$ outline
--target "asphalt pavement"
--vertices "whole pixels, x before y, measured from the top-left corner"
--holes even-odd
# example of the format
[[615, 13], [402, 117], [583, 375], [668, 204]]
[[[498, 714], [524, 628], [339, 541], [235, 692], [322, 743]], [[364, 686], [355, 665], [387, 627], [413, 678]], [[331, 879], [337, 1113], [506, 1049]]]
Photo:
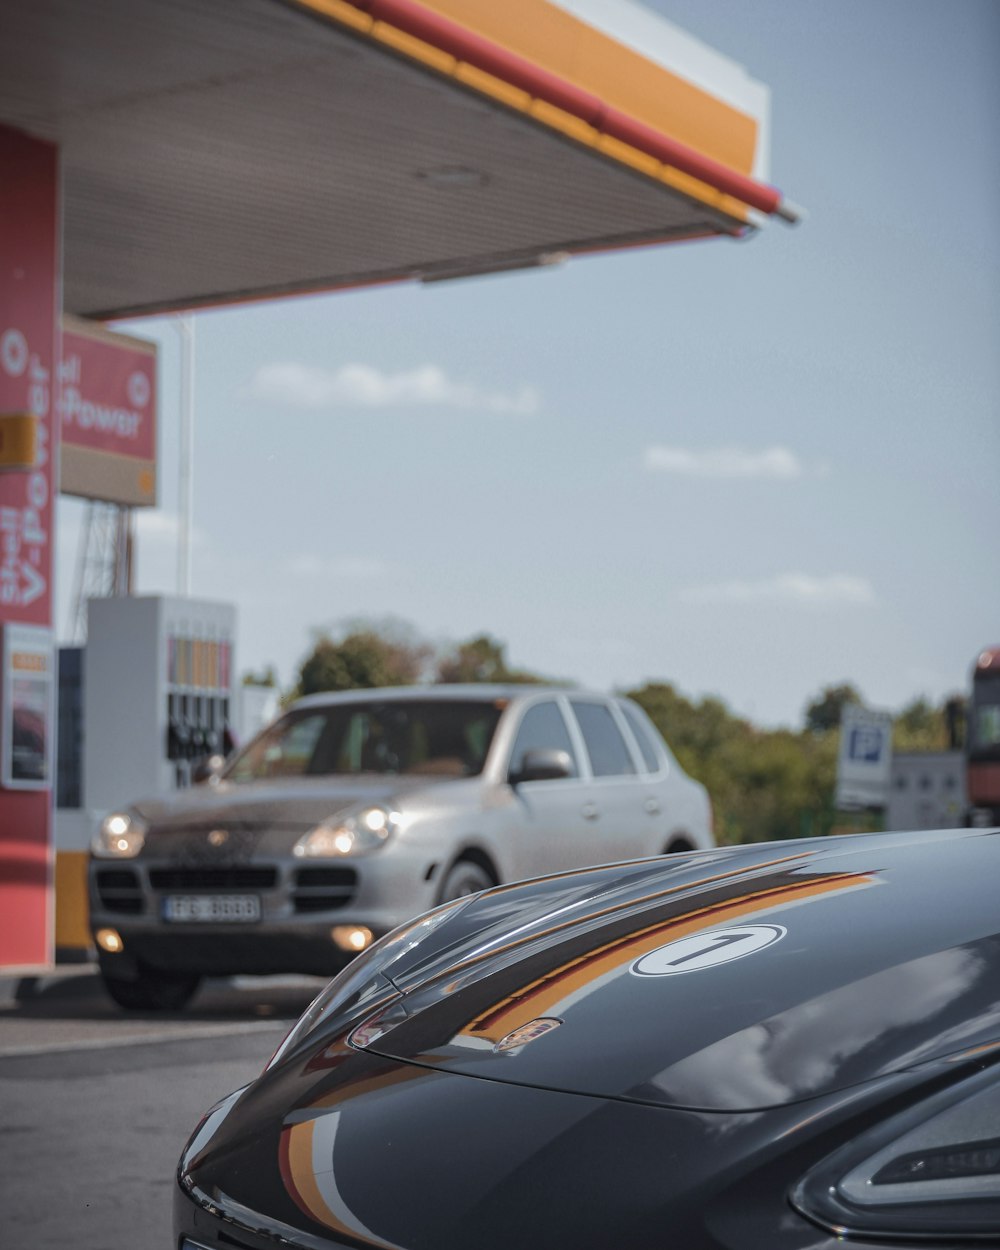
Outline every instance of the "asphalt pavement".
[[222, 1096], [254, 1078], [323, 982], [312, 978], [261, 978], [207, 983], [184, 1013], [127, 1014], [110, 1002], [91, 966], [35, 976], [0, 979], [0, 1246], [13, 1250], [172, 1250], [171, 1211], [175, 1167], [180, 1151], [202, 1114]]

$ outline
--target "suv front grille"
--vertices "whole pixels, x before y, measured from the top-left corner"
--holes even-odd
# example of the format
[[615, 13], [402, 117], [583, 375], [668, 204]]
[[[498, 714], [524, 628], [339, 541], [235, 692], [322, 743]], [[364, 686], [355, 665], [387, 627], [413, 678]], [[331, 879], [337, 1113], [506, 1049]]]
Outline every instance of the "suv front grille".
[[210, 867], [206, 866], [185, 868], [154, 868], [149, 871], [150, 886], [155, 890], [190, 891], [262, 890], [273, 889], [277, 883], [277, 869], [273, 867], [254, 867], [242, 866]]
[[346, 906], [354, 897], [357, 881], [357, 872], [352, 867], [305, 867], [296, 871], [294, 883], [293, 902], [295, 911], [299, 913], [335, 910]]
[[96, 873], [96, 889], [101, 906], [106, 912], [132, 915], [141, 914], [144, 910], [144, 903], [139, 875], [135, 869], [129, 868], [99, 868]]

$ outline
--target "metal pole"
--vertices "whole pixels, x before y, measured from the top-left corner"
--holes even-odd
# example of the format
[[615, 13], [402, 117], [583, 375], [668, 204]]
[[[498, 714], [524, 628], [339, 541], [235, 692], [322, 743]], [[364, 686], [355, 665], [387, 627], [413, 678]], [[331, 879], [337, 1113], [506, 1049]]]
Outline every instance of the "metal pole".
[[178, 594], [183, 597], [191, 597], [191, 537], [193, 525], [193, 446], [195, 347], [194, 318], [190, 313], [177, 318], [175, 324], [181, 337], [181, 431], [179, 465], [179, 536], [178, 559]]

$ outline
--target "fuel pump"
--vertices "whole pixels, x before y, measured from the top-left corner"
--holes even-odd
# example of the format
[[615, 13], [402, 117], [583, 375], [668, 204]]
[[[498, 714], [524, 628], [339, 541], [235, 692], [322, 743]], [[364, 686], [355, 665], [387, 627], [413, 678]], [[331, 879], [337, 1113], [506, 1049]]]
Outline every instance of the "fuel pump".
[[156, 596], [92, 600], [88, 606], [88, 642], [84, 659], [86, 696], [84, 711], [84, 785], [86, 806], [96, 810], [111, 808], [143, 795], [165, 793], [188, 785], [205, 757], [229, 752], [234, 744], [229, 711], [234, 705], [233, 675], [236, 616], [233, 605], [187, 599]]

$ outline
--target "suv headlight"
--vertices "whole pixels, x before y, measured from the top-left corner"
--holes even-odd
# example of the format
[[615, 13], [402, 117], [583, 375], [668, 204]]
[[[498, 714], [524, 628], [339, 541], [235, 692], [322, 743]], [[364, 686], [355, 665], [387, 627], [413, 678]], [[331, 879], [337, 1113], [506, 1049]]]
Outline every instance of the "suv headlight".
[[1000, 1228], [1000, 1074], [993, 1068], [937, 1094], [861, 1136], [814, 1168], [792, 1192], [792, 1202], [806, 1217], [839, 1234], [887, 1238], [977, 1239]]
[[399, 828], [400, 814], [380, 805], [369, 805], [349, 813], [336, 816], [322, 823], [298, 841], [293, 848], [296, 857], [325, 858], [367, 853], [379, 849]]
[[132, 858], [139, 854], [143, 846], [148, 825], [135, 811], [109, 813], [103, 820], [91, 842], [92, 853], [99, 858]]

